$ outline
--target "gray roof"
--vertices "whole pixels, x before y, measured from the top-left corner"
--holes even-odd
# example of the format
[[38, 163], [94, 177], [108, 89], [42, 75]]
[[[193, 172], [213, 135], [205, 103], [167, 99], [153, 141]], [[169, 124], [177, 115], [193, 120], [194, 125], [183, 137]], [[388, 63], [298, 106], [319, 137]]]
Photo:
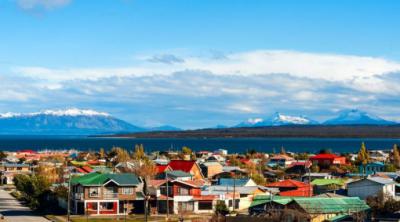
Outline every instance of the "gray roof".
[[393, 184], [396, 182], [391, 179], [384, 178], [380, 177], [370, 177], [366, 179], [382, 184], [386, 185], [387, 184]]
[[1, 166], [8, 167], [28, 167], [31, 165], [25, 164], [20, 164], [10, 163], [6, 163]]
[[189, 173], [179, 170], [173, 170], [171, 171], [166, 171], [165, 173], [169, 174], [168, 175], [168, 176], [177, 177], [189, 177], [193, 176]]

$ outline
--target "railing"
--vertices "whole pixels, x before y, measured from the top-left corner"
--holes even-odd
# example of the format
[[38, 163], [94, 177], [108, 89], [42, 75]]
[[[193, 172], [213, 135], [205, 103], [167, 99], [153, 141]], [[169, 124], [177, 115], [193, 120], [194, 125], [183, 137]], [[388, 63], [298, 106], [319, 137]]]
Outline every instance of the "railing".
[[118, 198], [118, 193], [104, 193], [103, 196], [103, 198], [107, 199], [111, 199]]

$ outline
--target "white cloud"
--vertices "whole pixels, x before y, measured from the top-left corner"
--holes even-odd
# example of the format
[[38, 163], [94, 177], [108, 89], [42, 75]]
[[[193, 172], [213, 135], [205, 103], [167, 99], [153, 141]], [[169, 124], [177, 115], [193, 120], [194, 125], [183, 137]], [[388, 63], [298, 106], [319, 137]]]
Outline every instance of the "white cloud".
[[20, 7], [25, 10], [31, 10], [40, 8], [41, 9], [49, 10], [65, 6], [69, 4], [72, 0], [16, 0], [19, 7]]
[[[270, 50], [253, 51], [227, 54], [223, 59], [216, 59], [204, 56], [200, 57], [174, 55], [170, 54], [151, 56], [152, 62], [139, 60], [132, 66], [112, 68], [97, 68], [99, 67], [86, 68], [52, 69], [44, 67], [20, 67], [14, 68], [15, 72], [33, 77], [59, 81], [75, 79], [95, 79], [116, 76], [145, 76], [157, 74], [167, 75], [184, 70], [201, 70], [208, 71], [217, 75], [237, 75], [250, 76], [277, 73], [286, 73], [294, 76], [333, 81], [349, 81], [359, 78], [372, 78], [387, 73], [400, 71], [400, 63], [381, 58], [331, 54], [311, 53], [292, 51]], [[157, 58], [158, 63], [154, 63], [154, 58]]]

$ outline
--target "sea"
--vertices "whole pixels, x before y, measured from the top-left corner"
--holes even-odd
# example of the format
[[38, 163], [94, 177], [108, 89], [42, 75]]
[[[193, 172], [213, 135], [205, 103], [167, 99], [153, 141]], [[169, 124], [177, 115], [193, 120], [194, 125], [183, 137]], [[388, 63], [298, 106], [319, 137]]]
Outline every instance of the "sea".
[[365, 142], [368, 149], [391, 149], [395, 143], [400, 145], [400, 139], [374, 138], [278, 138], [155, 138], [144, 139], [142, 138], [108, 138], [80, 136], [0, 136], [0, 150], [7, 151], [15, 151], [29, 149], [38, 151], [49, 150], [65, 150], [72, 149], [90, 151], [96, 151], [102, 148], [109, 150], [115, 147], [121, 147], [129, 150], [133, 150], [136, 144], [143, 144], [146, 152], [157, 151], [180, 150], [184, 145], [196, 151], [205, 150], [212, 151], [218, 149], [226, 149], [230, 153], [242, 153], [253, 149], [260, 152], [266, 152], [271, 153], [280, 151], [281, 147], [284, 147], [286, 151], [316, 153], [323, 149], [329, 149], [334, 152], [340, 153], [355, 152], [359, 150], [362, 142]]

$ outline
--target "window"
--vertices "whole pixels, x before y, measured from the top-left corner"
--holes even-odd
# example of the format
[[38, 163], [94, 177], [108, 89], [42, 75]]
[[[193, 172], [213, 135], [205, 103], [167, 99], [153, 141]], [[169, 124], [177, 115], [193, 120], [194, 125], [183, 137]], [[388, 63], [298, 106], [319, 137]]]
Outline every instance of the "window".
[[122, 190], [122, 194], [126, 195], [130, 195], [133, 194], [133, 188], [131, 187], [123, 187]]
[[179, 194], [182, 195], [189, 195], [189, 189], [187, 188], [180, 187], [179, 190]]
[[98, 197], [99, 195], [99, 187], [90, 187], [89, 190], [89, 197]]
[[200, 201], [198, 206], [199, 210], [212, 210], [212, 201]]
[[101, 203], [100, 204], [100, 210], [113, 210], [114, 206], [114, 203], [112, 202], [103, 202]]

